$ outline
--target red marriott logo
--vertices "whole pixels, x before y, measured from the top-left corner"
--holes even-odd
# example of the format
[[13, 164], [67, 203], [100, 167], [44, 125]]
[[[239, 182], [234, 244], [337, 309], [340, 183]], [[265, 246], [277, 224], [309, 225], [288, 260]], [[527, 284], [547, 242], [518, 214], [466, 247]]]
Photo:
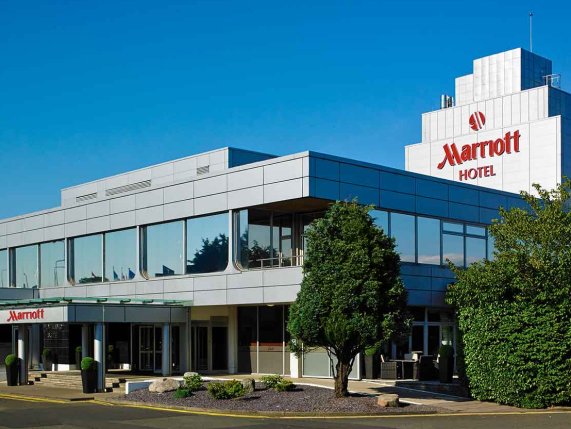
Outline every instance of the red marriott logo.
[[38, 309], [34, 311], [21, 311], [9, 310], [9, 317], [6, 322], [25, 320], [35, 320], [44, 318], [44, 309]]
[[467, 161], [477, 160], [479, 158], [493, 157], [520, 151], [519, 143], [520, 137], [519, 130], [516, 130], [513, 135], [508, 131], [503, 138], [499, 138], [495, 140], [490, 140], [463, 145], [460, 151], [455, 143], [450, 144], [445, 144], [443, 147], [445, 153], [445, 157], [437, 166], [438, 169], [443, 169], [447, 162], [450, 166], [460, 165]]
[[485, 117], [483, 113], [478, 111], [474, 113], [470, 116], [469, 121], [470, 126], [474, 131], [478, 131], [484, 127], [485, 123]]

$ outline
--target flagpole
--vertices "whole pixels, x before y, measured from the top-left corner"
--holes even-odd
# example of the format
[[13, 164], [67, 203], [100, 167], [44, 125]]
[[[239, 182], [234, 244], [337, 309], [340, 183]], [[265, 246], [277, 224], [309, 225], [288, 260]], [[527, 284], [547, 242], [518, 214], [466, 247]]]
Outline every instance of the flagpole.
[[530, 48], [530, 52], [533, 52], [532, 37], [532, 26], [533, 12], [529, 12], [529, 26]]

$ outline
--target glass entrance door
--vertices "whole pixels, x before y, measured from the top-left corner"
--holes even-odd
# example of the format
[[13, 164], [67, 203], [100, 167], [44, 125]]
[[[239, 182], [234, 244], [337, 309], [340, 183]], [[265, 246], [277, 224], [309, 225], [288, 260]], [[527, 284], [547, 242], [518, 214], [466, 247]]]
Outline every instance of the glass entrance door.
[[162, 335], [160, 327], [148, 326], [139, 326], [139, 367], [141, 371], [161, 372], [162, 366]]
[[191, 367], [193, 371], [209, 372], [216, 371], [228, 371], [228, 327], [215, 322], [202, 321], [197, 323], [192, 326], [192, 338], [191, 343], [192, 347], [191, 358]]
[[192, 366], [193, 370], [198, 371], [209, 371], [208, 346], [208, 326], [193, 326], [192, 329], [192, 351]]

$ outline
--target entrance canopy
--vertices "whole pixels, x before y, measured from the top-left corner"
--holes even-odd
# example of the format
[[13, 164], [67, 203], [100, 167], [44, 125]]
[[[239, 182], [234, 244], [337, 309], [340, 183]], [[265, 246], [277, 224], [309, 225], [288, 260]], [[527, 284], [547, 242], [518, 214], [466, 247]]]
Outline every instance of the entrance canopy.
[[0, 324], [19, 324], [66, 323], [182, 323], [187, 321], [187, 309], [192, 305], [192, 301], [186, 301], [120, 298], [85, 298], [63, 297], [61, 298], [53, 298], [22, 300], [0, 301]]

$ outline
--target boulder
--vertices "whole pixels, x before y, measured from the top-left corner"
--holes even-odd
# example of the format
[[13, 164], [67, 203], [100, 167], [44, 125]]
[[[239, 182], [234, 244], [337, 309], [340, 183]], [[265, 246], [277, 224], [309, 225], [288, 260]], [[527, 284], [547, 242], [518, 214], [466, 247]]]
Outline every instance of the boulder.
[[399, 405], [399, 396], [396, 394], [382, 394], [378, 396], [377, 401], [378, 406], [383, 407], [398, 407]]
[[241, 380], [241, 384], [242, 384], [244, 388], [245, 394], [248, 394], [254, 392], [255, 388], [255, 380], [252, 378], [245, 378]]
[[183, 376], [183, 378], [194, 376], [199, 374], [196, 372], [185, 372]]
[[161, 393], [173, 391], [177, 390], [180, 386], [180, 382], [174, 379], [166, 378], [162, 378], [164, 379], [159, 379], [154, 381], [150, 384], [148, 388], [149, 392], [157, 393]]

